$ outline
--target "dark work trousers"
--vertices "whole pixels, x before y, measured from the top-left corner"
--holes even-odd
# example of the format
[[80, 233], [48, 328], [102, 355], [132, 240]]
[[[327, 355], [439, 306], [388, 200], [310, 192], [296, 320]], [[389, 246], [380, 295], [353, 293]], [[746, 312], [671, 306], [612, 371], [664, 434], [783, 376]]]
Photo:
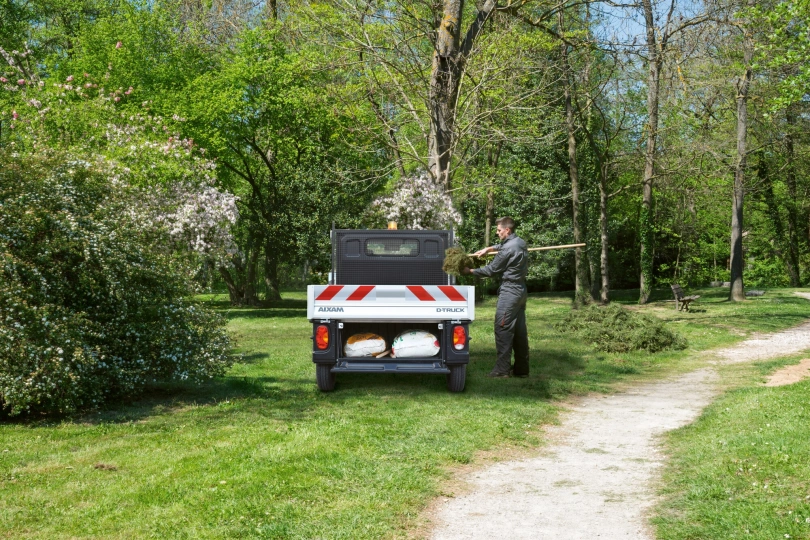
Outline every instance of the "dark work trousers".
[[499, 292], [495, 318], [495, 337], [497, 357], [496, 365], [493, 371], [499, 373], [508, 373], [511, 366], [511, 358], [513, 349], [515, 358], [514, 369], [514, 375], [529, 375], [529, 347], [525, 313], [527, 298], [527, 289], [524, 284], [515, 282], [502, 282]]

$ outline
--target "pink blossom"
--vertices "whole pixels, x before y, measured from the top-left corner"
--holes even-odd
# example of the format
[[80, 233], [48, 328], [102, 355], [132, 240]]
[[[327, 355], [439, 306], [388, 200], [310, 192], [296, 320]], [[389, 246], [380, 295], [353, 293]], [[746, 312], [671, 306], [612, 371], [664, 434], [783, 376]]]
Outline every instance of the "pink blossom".
[[25, 79], [19, 79], [17, 82], [17, 84], [21, 86], [26, 84], [26, 83]]
[[72, 82], [74, 78], [73, 75], [71, 75], [66, 78], [66, 82]]
[[15, 109], [14, 111], [13, 109], [12, 114], [12, 118], [15, 120], [17, 120], [19, 116]]
[[90, 74], [86, 72], [84, 74], [83, 72], [83, 76], [86, 78], [89, 78], [90, 76]]
[[123, 92], [127, 95], [131, 94], [134, 91], [132, 86], [130, 86], [126, 92]]
[[120, 49], [122, 46], [122, 42], [120, 41], [118, 41], [115, 46], [116, 49]]
[[5, 83], [9, 82], [7, 81], [9, 80], [4, 77], [0, 77], [0, 82]]
[[114, 99], [115, 102], [119, 102], [121, 98], [117, 96]]

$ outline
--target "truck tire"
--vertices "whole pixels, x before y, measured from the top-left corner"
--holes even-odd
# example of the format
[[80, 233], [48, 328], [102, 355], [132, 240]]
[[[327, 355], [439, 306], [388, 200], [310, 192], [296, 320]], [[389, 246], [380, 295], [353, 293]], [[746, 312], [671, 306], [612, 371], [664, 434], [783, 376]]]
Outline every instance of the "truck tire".
[[449, 366], [450, 372], [446, 377], [448, 390], [451, 392], [461, 392], [464, 390], [466, 378], [466, 364], [461, 364], [463, 365]]
[[331, 372], [332, 364], [316, 364], [316, 376], [318, 388], [323, 392], [330, 392], [334, 390], [335, 386], [335, 374]]

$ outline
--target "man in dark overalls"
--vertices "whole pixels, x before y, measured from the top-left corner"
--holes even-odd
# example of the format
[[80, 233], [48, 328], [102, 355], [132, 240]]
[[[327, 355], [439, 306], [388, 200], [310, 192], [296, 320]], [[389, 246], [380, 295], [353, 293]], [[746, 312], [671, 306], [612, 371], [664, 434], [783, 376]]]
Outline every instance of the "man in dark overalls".
[[462, 273], [483, 277], [501, 277], [501, 283], [498, 293], [498, 299], [495, 317], [495, 336], [497, 356], [496, 365], [488, 376], [498, 378], [510, 377], [511, 358], [513, 349], [515, 361], [512, 374], [517, 377], [527, 377], [529, 372], [529, 347], [525, 313], [527, 298], [527, 289], [525, 281], [528, 265], [528, 254], [526, 242], [514, 234], [515, 223], [511, 217], [504, 217], [497, 220], [497, 233], [501, 241], [500, 247], [491, 246], [476, 252], [473, 256], [482, 256], [493, 251], [497, 252], [493, 261], [485, 267], [472, 270], [466, 267]]

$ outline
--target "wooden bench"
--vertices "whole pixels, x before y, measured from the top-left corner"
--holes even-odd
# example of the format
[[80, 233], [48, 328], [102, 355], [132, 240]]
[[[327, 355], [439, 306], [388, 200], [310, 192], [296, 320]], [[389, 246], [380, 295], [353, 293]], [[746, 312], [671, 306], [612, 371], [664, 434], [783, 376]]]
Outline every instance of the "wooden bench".
[[671, 285], [672, 290], [675, 298], [676, 309], [681, 310], [689, 311], [689, 304], [696, 299], [700, 298], [700, 295], [696, 295], [684, 296], [683, 290], [679, 284], [676, 283]]

